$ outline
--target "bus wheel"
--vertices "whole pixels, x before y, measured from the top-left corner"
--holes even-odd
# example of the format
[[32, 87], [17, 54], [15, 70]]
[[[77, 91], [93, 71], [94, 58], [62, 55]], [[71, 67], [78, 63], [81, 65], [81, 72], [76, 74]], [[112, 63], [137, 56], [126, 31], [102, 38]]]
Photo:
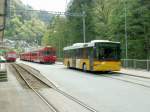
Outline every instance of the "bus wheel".
[[87, 70], [86, 63], [85, 65], [84, 63], [82, 68], [85, 73]]
[[70, 68], [70, 63], [68, 61], [67, 66], [67, 68]]

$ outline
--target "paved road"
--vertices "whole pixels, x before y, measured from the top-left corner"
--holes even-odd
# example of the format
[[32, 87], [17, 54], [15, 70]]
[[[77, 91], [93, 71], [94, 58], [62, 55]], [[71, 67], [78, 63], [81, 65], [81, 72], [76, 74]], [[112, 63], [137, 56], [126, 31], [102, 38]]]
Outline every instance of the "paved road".
[[[76, 97], [76, 98], [80, 98], [80, 100], [91, 106], [100, 112], [150, 112], [150, 88], [146, 88], [141, 86], [113, 79], [105, 77], [101, 74], [85, 73], [77, 70], [69, 69], [60, 64], [48, 65], [33, 63], [23, 62], [39, 70], [45, 76], [50, 80], [56, 84], [59, 88]], [[19, 63], [21, 62], [20, 60]]]

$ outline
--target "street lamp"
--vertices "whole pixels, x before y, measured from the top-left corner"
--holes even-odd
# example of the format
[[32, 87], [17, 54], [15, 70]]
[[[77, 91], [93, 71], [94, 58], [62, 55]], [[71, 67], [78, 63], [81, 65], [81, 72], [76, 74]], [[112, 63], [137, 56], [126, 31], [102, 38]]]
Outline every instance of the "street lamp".
[[83, 18], [82, 16], [83, 22], [83, 38], [84, 44], [86, 42], [86, 38], [85, 27], [85, 11], [83, 11]]

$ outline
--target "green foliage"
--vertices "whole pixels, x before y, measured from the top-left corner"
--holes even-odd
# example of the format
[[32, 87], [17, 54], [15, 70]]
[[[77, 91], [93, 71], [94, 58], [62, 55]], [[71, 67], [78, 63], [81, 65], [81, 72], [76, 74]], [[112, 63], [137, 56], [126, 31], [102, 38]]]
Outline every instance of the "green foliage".
[[[90, 0], [73, 0], [68, 9], [69, 14], [70, 13], [82, 13], [84, 10], [86, 14], [86, 40], [87, 42], [95, 39], [107, 39], [111, 40], [120, 41], [122, 46], [122, 58], [125, 58], [125, 6], [126, 8], [127, 27], [128, 47], [128, 58], [146, 59], [150, 59], [150, 8], [149, 4], [150, 4], [149, 0], [94, 0], [96, 1]], [[60, 47], [61, 48], [68, 45], [78, 42], [83, 42], [83, 28], [82, 17], [66, 16], [66, 18], [54, 18], [53, 21], [54, 22], [53, 27], [50, 27], [50, 30], [54, 30], [49, 34], [49, 36], [44, 37], [50, 40], [48, 41], [50, 42], [46, 41], [46, 42], [50, 43], [58, 48]]]
[[45, 34], [42, 41], [43, 45], [50, 45], [56, 47], [56, 48], [58, 52], [58, 56], [61, 57], [63, 56], [63, 47], [64, 47], [69, 44], [66, 43], [69, 43], [70, 38], [71, 39], [69, 35], [68, 36], [69, 32], [68, 27], [67, 29], [68, 24], [65, 17], [57, 16], [53, 18], [53, 20], [48, 27], [48, 29]]
[[[122, 58], [125, 58], [125, 11], [125, 7], [126, 5], [127, 13], [127, 27], [128, 47], [128, 58], [132, 58], [143, 59], [149, 58], [150, 59], [150, 22], [150, 6], [149, 8], [150, 1], [148, 0], [97, 0], [88, 2], [78, 1], [74, 0], [72, 4], [69, 9], [73, 12], [77, 12], [78, 11], [82, 12], [81, 7], [79, 4], [81, 4], [85, 5], [84, 10], [85, 10], [87, 15], [86, 20], [86, 34], [87, 40], [96, 39], [107, 39], [111, 40], [120, 41], [122, 45]], [[74, 25], [72, 29], [76, 29], [77, 24], [78, 25], [82, 26], [82, 20], [81, 18], [79, 22], [76, 18], [71, 17], [74, 18], [71, 20], [70, 18], [70, 22]], [[80, 34], [80, 38], [82, 34], [82, 32], [81, 31]], [[91, 34], [93, 38], [89, 38], [91, 37]], [[73, 20], [75, 19], [76, 21]]]
[[[125, 6], [127, 10], [126, 12], [127, 24], [128, 50], [128, 58], [146, 59], [150, 59], [150, 5], [150, 0], [73, 0], [70, 4], [67, 10], [68, 13], [78, 13], [82, 14], [84, 10], [85, 12], [86, 36], [86, 42], [96, 39], [107, 39], [111, 40], [120, 41], [122, 46], [122, 58], [125, 58]], [[59, 16], [53, 17], [46, 12], [40, 13], [42, 12], [20, 12], [16, 10], [12, 10], [11, 17], [10, 21], [7, 24], [6, 36], [9, 38], [17, 38], [24, 39], [30, 43], [37, 41], [40, 44], [42, 40], [42, 45], [50, 45], [56, 47], [58, 52], [58, 56], [61, 57], [63, 56], [63, 47], [79, 42], [83, 42], [83, 22], [82, 17], [68, 16], [70, 15], [64, 16]], [[13, 9], [33, 9], [29, 6], [25, 6], [19, 2], [21, 0], [15, 0], [15, 5], [13, 5]]]
[[[8, 13], [8, 17], [9, 17], [6, 22], [6, 26], [5, 37], [12, 40], [23, 40], [29, 43], [29, 44], [38, 43], [40, 45], [41, 45], [41, 41], [47, 28], [46, 24], [50, 21], [51, 17], [51, 15], [45, 12], [39, 12], [31, 11], [29, 10], [33, 10], [32, 7], [28, 6], [29, 5], [25, 5], [19, 0], [12, 0], [11, 3], [12, 3], [11, 6], [10, 12]], [[27, 10], [29, 11], [25, 11], [26, 10]]]

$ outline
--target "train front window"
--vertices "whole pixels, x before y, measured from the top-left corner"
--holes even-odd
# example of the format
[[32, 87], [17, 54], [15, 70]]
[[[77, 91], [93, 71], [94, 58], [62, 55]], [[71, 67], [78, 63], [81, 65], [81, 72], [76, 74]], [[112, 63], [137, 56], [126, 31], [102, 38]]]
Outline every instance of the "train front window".
[[106, 43], [102, 43], [96, 46], [96, 58], [99, 60], [119, 60], [120, 58], [120, 44], [110, 43], [104, 44]]
[[45, 51], [42, 53], [46, 56], [50, 55], [51, 54], [50, 51]]
[[51, 55], [55, 55], [55, 51], [45, 51], [42, 53], [46, 56]]

